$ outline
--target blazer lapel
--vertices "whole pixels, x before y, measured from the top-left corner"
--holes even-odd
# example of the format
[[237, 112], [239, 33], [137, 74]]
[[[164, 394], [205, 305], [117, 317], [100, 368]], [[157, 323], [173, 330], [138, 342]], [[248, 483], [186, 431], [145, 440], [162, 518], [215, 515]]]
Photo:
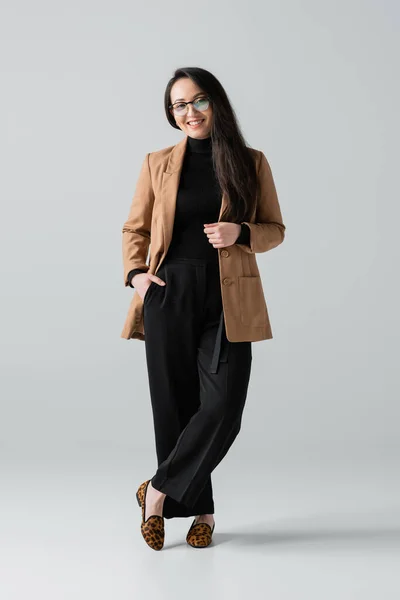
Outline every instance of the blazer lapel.
[[[172, 237], [176, 206], [176, 202], [179, 185], [187, 144], [188, 136], [186, 136], [174, 146], [170, 153], [166, 169], [162, 175], [162, 199], [164, 248], [164, 257], [171, 242]], [[218, 221], [219, 221], [226, 204], [226, 199], [225, 194], [222, 194], [220, 211]]]

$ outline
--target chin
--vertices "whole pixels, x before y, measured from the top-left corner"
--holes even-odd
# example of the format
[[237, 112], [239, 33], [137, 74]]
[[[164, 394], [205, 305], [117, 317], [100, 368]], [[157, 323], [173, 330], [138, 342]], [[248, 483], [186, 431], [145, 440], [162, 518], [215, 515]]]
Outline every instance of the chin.
[[212, 133], [206, 129], [208, 128], [204, 128], [197, 130], [192, 130], [189, 128], [186, 129], [187, 134], [191, 136], [192, 137], [207, 137]]

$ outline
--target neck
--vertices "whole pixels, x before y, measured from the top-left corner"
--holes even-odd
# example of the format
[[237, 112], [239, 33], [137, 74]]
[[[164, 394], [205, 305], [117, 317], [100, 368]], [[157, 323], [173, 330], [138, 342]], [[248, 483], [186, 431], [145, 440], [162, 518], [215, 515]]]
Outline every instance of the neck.
[[187, 136], [187, 146], [189, 151], [197, 153], [208, 153], [212, 152], [212, 141], [211, 136], [202, 139], [194, 138], [190, 136]]

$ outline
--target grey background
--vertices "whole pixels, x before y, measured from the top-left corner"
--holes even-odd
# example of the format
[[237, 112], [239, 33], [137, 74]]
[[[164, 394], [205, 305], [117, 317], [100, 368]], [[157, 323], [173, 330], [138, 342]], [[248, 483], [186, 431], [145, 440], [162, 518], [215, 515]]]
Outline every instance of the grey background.
[[[32, 588], [44, 598], [136, 598], [138, 594], [176, 598], [204, 596], [238, 598], [262, 588], [276, 600], [291, 598], [398, 598], [400, 583], [394, 572], [394, 557], [399, 548], [399, 296], [398, 271], [399, 7], [394, 1], [302, 1], [167, 3], [83, 2], [5, 2], [1, 10], [1, 289], [0, 542], [3, 568], [0, 583], [4, 600], [25, 598]], [[133, 494], [140, 483], [153, 475], [156, 466], [144, 342], [119, 338], [133, 291], [123, 286], [121, 235], [144, 154], [178, 142], [183, 134], [170, 128], [163, 113], [163, 92], [176, 66], [200, 66], [211, 70], [226, 88], [248, 144], [264, 152], [271, 165], [288, 234], [282, 246], [257, 257], [275, 338], [253, 344], [253, 372], [240, 435], [213, 477], [216, 504], [214, 546], [198, 553], [184, 544], [189, 520], [168, 520], [166, 545], [161, 554], [154, 555], [140, 537], [140, 513]]]

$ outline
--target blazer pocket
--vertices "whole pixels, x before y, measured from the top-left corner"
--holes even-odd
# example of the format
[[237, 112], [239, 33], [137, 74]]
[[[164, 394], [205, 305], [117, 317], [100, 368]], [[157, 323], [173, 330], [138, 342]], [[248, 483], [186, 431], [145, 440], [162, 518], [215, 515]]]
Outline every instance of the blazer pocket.
[[238, 276], [239, 292], [239, 297], [241, 320], [242, 324], [252, 327], [260, 327], [266, 325], [268, 321], [266, 303], [264, 295], [260, 276]]

